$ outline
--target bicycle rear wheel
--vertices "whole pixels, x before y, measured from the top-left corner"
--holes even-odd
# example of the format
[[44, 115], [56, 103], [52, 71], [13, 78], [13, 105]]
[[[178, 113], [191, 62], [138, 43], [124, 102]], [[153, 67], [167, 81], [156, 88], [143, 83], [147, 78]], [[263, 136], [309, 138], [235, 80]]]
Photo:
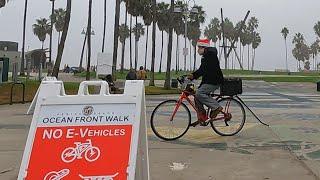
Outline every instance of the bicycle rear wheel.
[[[153, 111], [151, 117], [151, 128], [155, 135], [161, 139], [168, 141], [175, 140], [183, 136], [188, 130], [191, 123], [191, 116], [190, 111], [187, 106], [183, 103], [182, 102], [178, 108], [177, 106], [179, 101], [175, 100], [168, 100], [159, 104]], [[176, 113], [174, 115], [174, 112], [177, 107]]]
[[[238, 133], [243, 127], [245, 122], [246, 114], [245, 116], [245, 111], [241, 103], [238, 101], [230, 97], [231, 98], [225, 98], [221, 99], [218, 101], [220, 105], [225, 109], [222, 110], [226, 113], [230, 113], [231, 115], [231, 119], [226, 119], [218, 120], [211, 122], [211, 126], [216, 133], [222, 136], [232, 136]], [[225, 117], [224, 116], [221, 112], [217, 117], [217, 118], [221, 117]]]

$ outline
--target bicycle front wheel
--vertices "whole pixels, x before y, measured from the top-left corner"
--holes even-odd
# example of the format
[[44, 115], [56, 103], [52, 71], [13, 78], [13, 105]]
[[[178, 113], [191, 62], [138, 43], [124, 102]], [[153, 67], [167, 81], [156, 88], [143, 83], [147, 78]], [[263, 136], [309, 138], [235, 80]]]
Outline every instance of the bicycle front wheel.
[[221, 119], [223, 120], [218, 120], [211, 122], [211, 126], [216, 133], [222, 136], [232, 136], [238, 133], [243, 127], [245, 122], [246, 114], [245, 116], [245, 111], [241, 103], [238, 101], [232, 98], [223, 98], [218, 101], [221, 106], [223, 107], [223, 111], [231, 116], [228, 120], [224, 115], [220, 113], [217, 117], [217, 118], [221, 117], [225, 117]]
[[153, 110], [151, 117], [151, 128], [155, 135], [161, 139], [168, 141], [175, 140], [183, 136], [188, 130], [191, 123], [191, 116], [190, 111], [187, 106], [183, 103], [179, 104], [177, 100], [169, 100], [161, 103]]

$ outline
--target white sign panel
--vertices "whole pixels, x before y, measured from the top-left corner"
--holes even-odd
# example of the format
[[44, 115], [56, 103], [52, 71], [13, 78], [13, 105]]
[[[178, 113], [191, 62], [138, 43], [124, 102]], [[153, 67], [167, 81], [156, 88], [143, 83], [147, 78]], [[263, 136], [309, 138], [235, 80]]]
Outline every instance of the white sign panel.
[[[64, 95], [61, 91], [63, 83], [52, 81], [48, 81], [48, 83], [40, 86], [38, 98], [23, 157], [18, 179], [54, 179], [57, 177], [68, 179], [107, 179], [132, 180], [134, 179], [149, 180], [149, 169], [145, 118], [144, 87], [142, 81], [127, 81], [124, 95], [111, 95], [106, 91], [108, 90], [107, 83], [103, 81], [81, 83], [78, 95], [68, 96]], [[87, 89], [89, 85], [101, 85], [101, 91], [99, 95], [89, 95]], [[42, 157], [45, 151], [46, 157]]]
[[97, 60], [97, 75], [105, 75], [112, 74], [112, 62], [113, 58], [111, 53], [98, 53]]

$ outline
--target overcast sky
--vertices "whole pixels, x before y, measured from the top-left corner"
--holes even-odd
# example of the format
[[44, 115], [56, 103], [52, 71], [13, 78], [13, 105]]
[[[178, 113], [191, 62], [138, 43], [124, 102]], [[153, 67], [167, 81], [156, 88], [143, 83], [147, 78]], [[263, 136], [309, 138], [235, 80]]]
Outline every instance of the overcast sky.
[[[320, 4], [319, 0], [232, 0], [196, 0], [196, 3], [203, 6], [206, 13], [206, 22], [203, 26], [210, 22], [211, 18], [216, 17], [220, 18], [220, 8], [224, 8], [224, 15], [229, 18], [234, 22], [240, 21], [244, 16], [247, 10], [251, 10], [250, 18], [252, 16], [258, 17], [259, 23], [259, 29], [262, 39], [262, 43], [256, 51], [256, 69], [271, 70], [285, 68], [285, 60], [284, 41], [280, 32], [282, 27], [286, 26], [290, 29], [288, 53], [289, 51], [289, 66], [291, 70], [296, 70], [296, 62], [291, 53], [293, 46], [291, 42], [294, 33], [301, 32], [309, 45], [317, 39], [313, 29], [314, 24], [320, 20], [319, 8]], [[80, 33], [87, 23], [87, 12], [88, 0], [73, 0], [71, 22], [64, 52], [62, 65], [67, 64], [74, 66], [78, 66], [84, 36]], [[1, 25], [0, 32], [0, 40], [14, 41], [19, 42], [19, 49], [21, 49], [23, 12], [24, 8], [24, 0], [10, 0], [6, 7], [0, 9], [0, 21]], [[43, 17], [48, 18], [51, 11], [51, 4], [49, 0], [29, 0], [26, 43], [26, 49], [31, 50], [37, 48], [41, 48], [41, 43], [38, 39], [32, 32], [32, 26], [37, 18]], [[97, 59], [97, 53], [101, 51], [102, 36], [103, 28], [103, 0], [93, 0], [93, 16], [92, 25], [96, 35], [92, 38], [92, 52], [93, 64], [95, 64]], [[113, 49], [114, 4], [116, 0], [108, 0], [108, 10], [107, 21], [108, 27], [106, 45], [106, 52], [112, 53]], [[145, 36], [141, 38], [139, 49], [139, 65], [143, 64], [144, 58]], [[157, 34], [157, 50], [156, 61], [158, 62], [160, 57], [161, 37], [159, 31]], [[57, 41], [57, 33], [54, 33], [53, 56], [56, 57]], [[65, 7], [67, 1], [61, 0], [56, 0], [56, 8]], [[124, 11], [122, 11], [120, 23], [124, 23]], [[49, 38], [48, 36], [44, 46], [49, 47]], [[150, 61], [151, 54], [151, 49], [148, 54], [148, 58]], [[120, 50], [121, 46], [119, 44], [119, 61], [121, 52]], [[127, 40], [127, 51], [129, 48], [129, 43]], [[130, 56], [126, 52], [126, 60]], [[164, 51], [164, 59], [166, 59], [166, 51]], [[183, 60], [182, 51], [181, 50], [180, 55]], [[175, 54], [173, 53], [173, 60], [175, 60]], [[150, 45], [151, 43], [151, 31], [150, 33]], [[174, 40], [174, 51], [175, 53], [175, 42]], [[139, 19], [140, 23], [143, 20]], [[181, 37], [181, 44], [183, 42]]]

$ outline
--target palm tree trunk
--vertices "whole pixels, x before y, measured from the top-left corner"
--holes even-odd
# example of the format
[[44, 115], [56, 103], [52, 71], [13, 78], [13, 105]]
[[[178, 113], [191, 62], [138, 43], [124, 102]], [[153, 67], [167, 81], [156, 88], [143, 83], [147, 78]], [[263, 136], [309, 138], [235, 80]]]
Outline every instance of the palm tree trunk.
[[[122, 50], [121, 65], [121, 73], [123, 73], [124, 69], [124, 57], [126, 42], [126, 41], [125, 39], [122, 45]], [[125, 27], [127, 27], [127, 13], [128, 15], [127, 11], [127, 7], [126, 6], [125, 17]]]
[[193, 71], [197, 70], [196, 69], [197, 53], [196, 50], [196, 46], [194, 46], [194, 60]]
[[164, 39], [164, 31], [162, 31], [162, 38], [161, 51], [160, 60], [159, 73], [161, 73], [162, 69], [162, 63], [163, 53]]
[[58, 77], [59, 69], [61, 62], [62, 57], [65, 44], [65, 41], [67, 37], [69, 25], [70, 20], [71, 8], [72, 0], [67, 0], [66, 14], [65, 19], [64, 27], [63, 28], [61, 40], [59, 45], [57, 55], [57, 59], [56, 59], [53, 71], [53, 76]]
[[82, 70], [83, 66], [82, 67], [83, 61], [83, 59], [85, 47], [87, 38], [87, 34], [86, 33], [84, 40], [82, 49], [81, 54], [79, 66], [80, 72]]
[[222, 47], [220, 47], [221, 45], [221, 40], [219, 40], [219, 60], [221, 63], [222, 51], [223, 50]]
[[288, 72], [288, 58], [287, 47], [287, 43], [285, 38], [285, 42], [286, 54], [286, 69]]
[[49, 50], [50, 48], [49, 53], [49, 62], [51, 65], [52, 57], [52, 43], [53, 27], [53, 18], [54, 10], [55, 0], [52, 0], [52, 4], [51, 15], [51, 19], [50, 34], [50, 39]]
[[252, 49], [252, 54], [251, 58], [252, 58], [251, 70], [253, 71], [254, 65], [254, 49], [252, 47], [251, 51]]
[[255, 57], [255, 53], [256, 51], [257, 50], [253, 49], [253, 55], [252, 59], [253, 57], [252, 64], [252, 72], [254, 69]]
[[242, 63], [244, 67], [244, 58], [245, 50], [245, 46], [242, 45], [242, 51], [243, 49], [242, 56]]
[[102, 48], [102, 54], [104, 51], [105, 41], [106, 29], [106, 25], [107, 21], [106, 23], [107, 19], [107, 0], [104, 0], [104, 22], [103, 33]]
[[129, 37], [130, 41], [130, 68], [131, 70], [133, 66], [132, 63], [132, 15], [130, 15], [130, 39]]
[[250, 45], [248, 45], [248, 55], [247, 53], [248, 57], [248, 72], [250, 69]]
[[148, 44], [149, 30], [149, 26], [147, 26], [146, 42], [145, 56], [145, 59], [144, 66], [146, 70], [147, 68], [146, 65], [147, 67], [147, 62], [148, 48]]
[[[173, 33], [173, 28], [171, 25], [169, 28], [169, 39], [168, 48], [167, 63], [166, 74], [165, 83], [164, 85], [165, 89], [170, 89], [170, 82], [171, 78], [170, 74], [171, 72], [171, 66], [172, 50]], [[174, 2], [174, 0], [171, 0], [170, 13], [173, 14]]]
[[[138, 58], [138, 40], [135, 36], [135, 70], [137, 70]], [[138, 16], [136, 16], [136, 27], [138, 23]], [[136, 29], [136, 35], [137, 33], [137, 27]]]
[[189, 54], [190, 52], [189, 57], [189, 67], [190, 69], [188, 70], [192, 71], [192, 49], [191, 42], [189, 39], [189, 47], [190, 51]]
[[242, 53], [241, 48], [242, 50], [241, 45], [241, 41], [239, 39], [239, 43], [240, 57], [240, 62], [243, 64], [241, 57], [242, 57], [241, 54]]
[[[156, 23], [155, 19], [153, 19], [152, 34], [152, 51], [151, 66], [151, 70], [149, 86], [153, 86], [155, 85], [154, 80], [154, 74], [155, 58], [155, 51], [156, 35]], [[152, 7], [152, 9], [155, 13], [156, 9], [156, 0], [153, 0]]]
[[58, 35], [58, 44], [59, 46], [61, 36], [61, 32], [59, 30]]
[[[90, 80], [90, 74], [91, 58], [91, 24], [92, 8], [92, 0], [89, 0], [88, 18], [87, 34], [88, 34], [87, 40], [88, 46], [87, 45], [88, 51], [88, 56], [87, 65], [86, 80]], [[114, 40], [117, 41], [117, 38]]]
[[24, 12], [23, 27], [23, 32], [22, 47], [21, 64], [20, 71], [20, 75], [25, 75], [24, 65], [25, 61], [24, 63], [25, 59], [25, 38], [26, 28], [26, 24], [27, 10], [28, 0], [25, 0]]
[[176, 47], [176, 75], [178, 73], [179, 67], [179, 58], [178, 60], [179, 56], [179, 36], [177, 33], [177, 37], [176, 44], [177, 42]]
[[121, 64], [121, 71], [120, 69], [121, 74], [123, 74], [124, 68], [124, 60], [125, 46], [125, 42], [123, 42], [122, 45], [122, 51]]
[[115, 13], [115, 17], [114, 34], [114, 41], [113, 56], [112, 73], [112, 77], [113, 77], [115, 81], [116, 79], [116, 73], [117, 57], [118, 45], [119, 29], [119, 24], [120, 8], [120, 0], [116, 0]]
[[[38, 69], [39, 67], [39, 73], [40, 71], [40, 65], [42, 64], [44, 56], [43, 58], [43, 56], [44, 50], [43, 52], [44, 48], [44, 41], [42, 41], [42, 44], [41, 51], [42, 49], [41, 53], [41, 57], [39, 65]], [[39, 81], [41, 81], [40, 79]]]

